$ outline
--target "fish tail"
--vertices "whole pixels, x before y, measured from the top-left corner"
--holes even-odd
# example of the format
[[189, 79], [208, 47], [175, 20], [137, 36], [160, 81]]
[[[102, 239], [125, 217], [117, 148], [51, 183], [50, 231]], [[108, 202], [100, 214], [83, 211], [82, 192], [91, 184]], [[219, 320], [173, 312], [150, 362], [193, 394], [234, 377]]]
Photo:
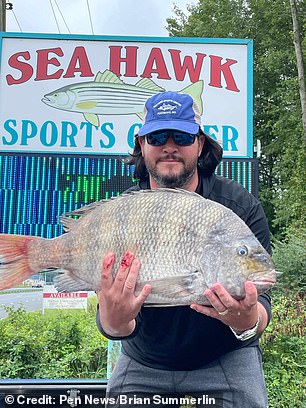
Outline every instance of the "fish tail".
[[193, 98], [199, 109], [200, 113], [201, 116], [203, 112], [203, 110], [202, 95], [204, 83], [203, 80], [196, 81], [198, 82], [193, 83], [182, 90], [178, 92], [185, 94], [188, 94]]
[[17, 284], [22, 282], [37, 271], [34, 271], [31, 267], [29, 261], [29, 243], [34, 240], [39, 240], [40, 238], [31, 236], [4, 234], [0, 234], [0, 290], [6, 289], [12, 287]]

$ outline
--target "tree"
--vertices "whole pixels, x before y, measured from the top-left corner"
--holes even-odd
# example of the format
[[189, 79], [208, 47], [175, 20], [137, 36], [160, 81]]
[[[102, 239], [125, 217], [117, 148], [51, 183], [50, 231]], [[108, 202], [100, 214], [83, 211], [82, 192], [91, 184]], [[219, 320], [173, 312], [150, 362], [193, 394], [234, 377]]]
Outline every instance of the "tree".
[[[305, 195], [306, 184], [302, 177], [305, 161], [305, 140], [303, 136], [302, 116], [299, 95], [298, 76], [293, 38], [293, 30], [289, 0], [199, 0], [197, 4], [188, 6], [189, 16], [185, 15], [178, 7], [174, 8], [175, 17], [167, 19], [167, 28], [171, 36], [245, 38], [252, 38], [254, 42], [254, 139], [260, 139], [263, 153], [260, 159], [260, 196], [273, 233], [280, 234], [292, 226], [299, 229], [305, 228], [305, 216], [302, 209], [302, 200]], [[296, 2], [300, 25], [300, 37], [303, 51], [305, 54], [306, 38], [306, 3], [300, 0]]]
[[302, 113], [302, 119], [304, 131], [304, 136], [306, 140], [306, 79], [305, 75], [304, 62], [302, 48], [300, 30], [299, 25], [298, 12], [296, 0], [290, 0], [290, 4], [293, 23], [294, 42], [296, 54], [298, 75], [300, 96]]

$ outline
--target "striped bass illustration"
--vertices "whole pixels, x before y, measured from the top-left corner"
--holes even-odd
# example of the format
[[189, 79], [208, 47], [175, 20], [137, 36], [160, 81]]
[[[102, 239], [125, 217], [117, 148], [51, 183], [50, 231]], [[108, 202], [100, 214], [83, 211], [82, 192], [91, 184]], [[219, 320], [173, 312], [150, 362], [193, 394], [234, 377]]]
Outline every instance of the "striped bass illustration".
[[[49, 106], [62, 110], [81, 113], [84, 115], [85, 120], [95, 126], [99, 126], [100, 121], [98, 115], [124, 115], [137, 114], [142, 120], [142, 114], [145, 103], [147, 99], [157, 93], [165, 91], [165, 89], [157, 85], [149, 78], [142, 78], [134, 85], [124, 83], [119, 77], [109, 70], [105, 70], [103, 73], [98, 72], [94, 80], [90, 82], [82, 82], [68, 85], [44, 95], [42, 102]], [[202, 115], [202, 101], [203, 81], [199, 80], [178, 92], [191, 95], [197, 104]]]

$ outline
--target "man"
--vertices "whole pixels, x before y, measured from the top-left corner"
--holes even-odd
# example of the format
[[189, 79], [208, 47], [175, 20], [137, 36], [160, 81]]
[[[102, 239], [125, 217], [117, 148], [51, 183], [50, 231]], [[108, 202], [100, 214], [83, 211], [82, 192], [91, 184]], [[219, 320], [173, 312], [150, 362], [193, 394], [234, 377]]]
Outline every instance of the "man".
[[[142, 265], [131, 253], [127, 252], [114, 279], [112, 275], [114, 258], [113, 254], [108, 254], [103, 261], [102, 282], [103, 289], [98, 293], [99, 307], [97, 322], [100, 331], [110, 339], [122, 340], [122, 351], [108, 385], [108, 394], [149, 393], [159, 395], [193, 395], [202, 396], [197, 402], [199, 406], [216, 406], [226, 408], [267, 408], [267, 399], [262, 369], [261, 354], [257, 340], [270, 321], [270, 297], [266, 294], [257, 297], [256, 287], [250, 282], [245, 283], [246, 297], [238, 302], [218, 282], [203, 293], [211, 302], [211, 307], [194, 304], [190, 306], [146, 308], [142, 306], [151, 289], [150, 285], [146, 285], [137, 297], [134, 293], [137, 276]], [[229, 207], [243, 219], [266, 249], [271, 252], [267, 222], [260, 203], [238, 183], [213, 174], [222, 157], [222, 147], [200, 129], [201, 120], [197, 106], [190, 95], [164, 91], [149, 98], [145, 106], [144, 123], [135, 139], [135, 147], [130, 163], [136, 165], [136, 174], [140, 179], [138, 189], [168, 187], [173, 188], [177, 187], [196, 192], [201, 195]], [[164, 399], [162, 406], [174, 406], [175, 399]], [[208, 405], [208, 397], [214, 397], [215, 404]]]

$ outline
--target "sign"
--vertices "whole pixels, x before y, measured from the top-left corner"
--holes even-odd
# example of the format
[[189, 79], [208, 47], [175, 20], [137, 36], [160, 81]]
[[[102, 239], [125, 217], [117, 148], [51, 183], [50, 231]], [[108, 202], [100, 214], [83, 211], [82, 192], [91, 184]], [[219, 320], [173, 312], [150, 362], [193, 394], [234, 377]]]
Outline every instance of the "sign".
[[62, 292], [58, 292], [53, 285], [45, 285], [43, 289], [43, 314], [46, 309], [83, 309], [87, 311], [88, 292], [68, 292], [70, 293]]
[[203, 120], [203, 129], [222, 144], [225, 158], [239, 158], [252, 157], [253, 149], [252, 122], [252, 40], [233, 39], [112, 37], [10, 33], [1, 33], [0, 127], [0, 150], [8, 152], [24, 152], [68, 154], [96, 154], [100, 155], [125, 154], [132, 151], [134, 136], [141, 126], [144, 104], [148, 97], [165, 90], [177, 91], [191, 94], [201, 108]]

